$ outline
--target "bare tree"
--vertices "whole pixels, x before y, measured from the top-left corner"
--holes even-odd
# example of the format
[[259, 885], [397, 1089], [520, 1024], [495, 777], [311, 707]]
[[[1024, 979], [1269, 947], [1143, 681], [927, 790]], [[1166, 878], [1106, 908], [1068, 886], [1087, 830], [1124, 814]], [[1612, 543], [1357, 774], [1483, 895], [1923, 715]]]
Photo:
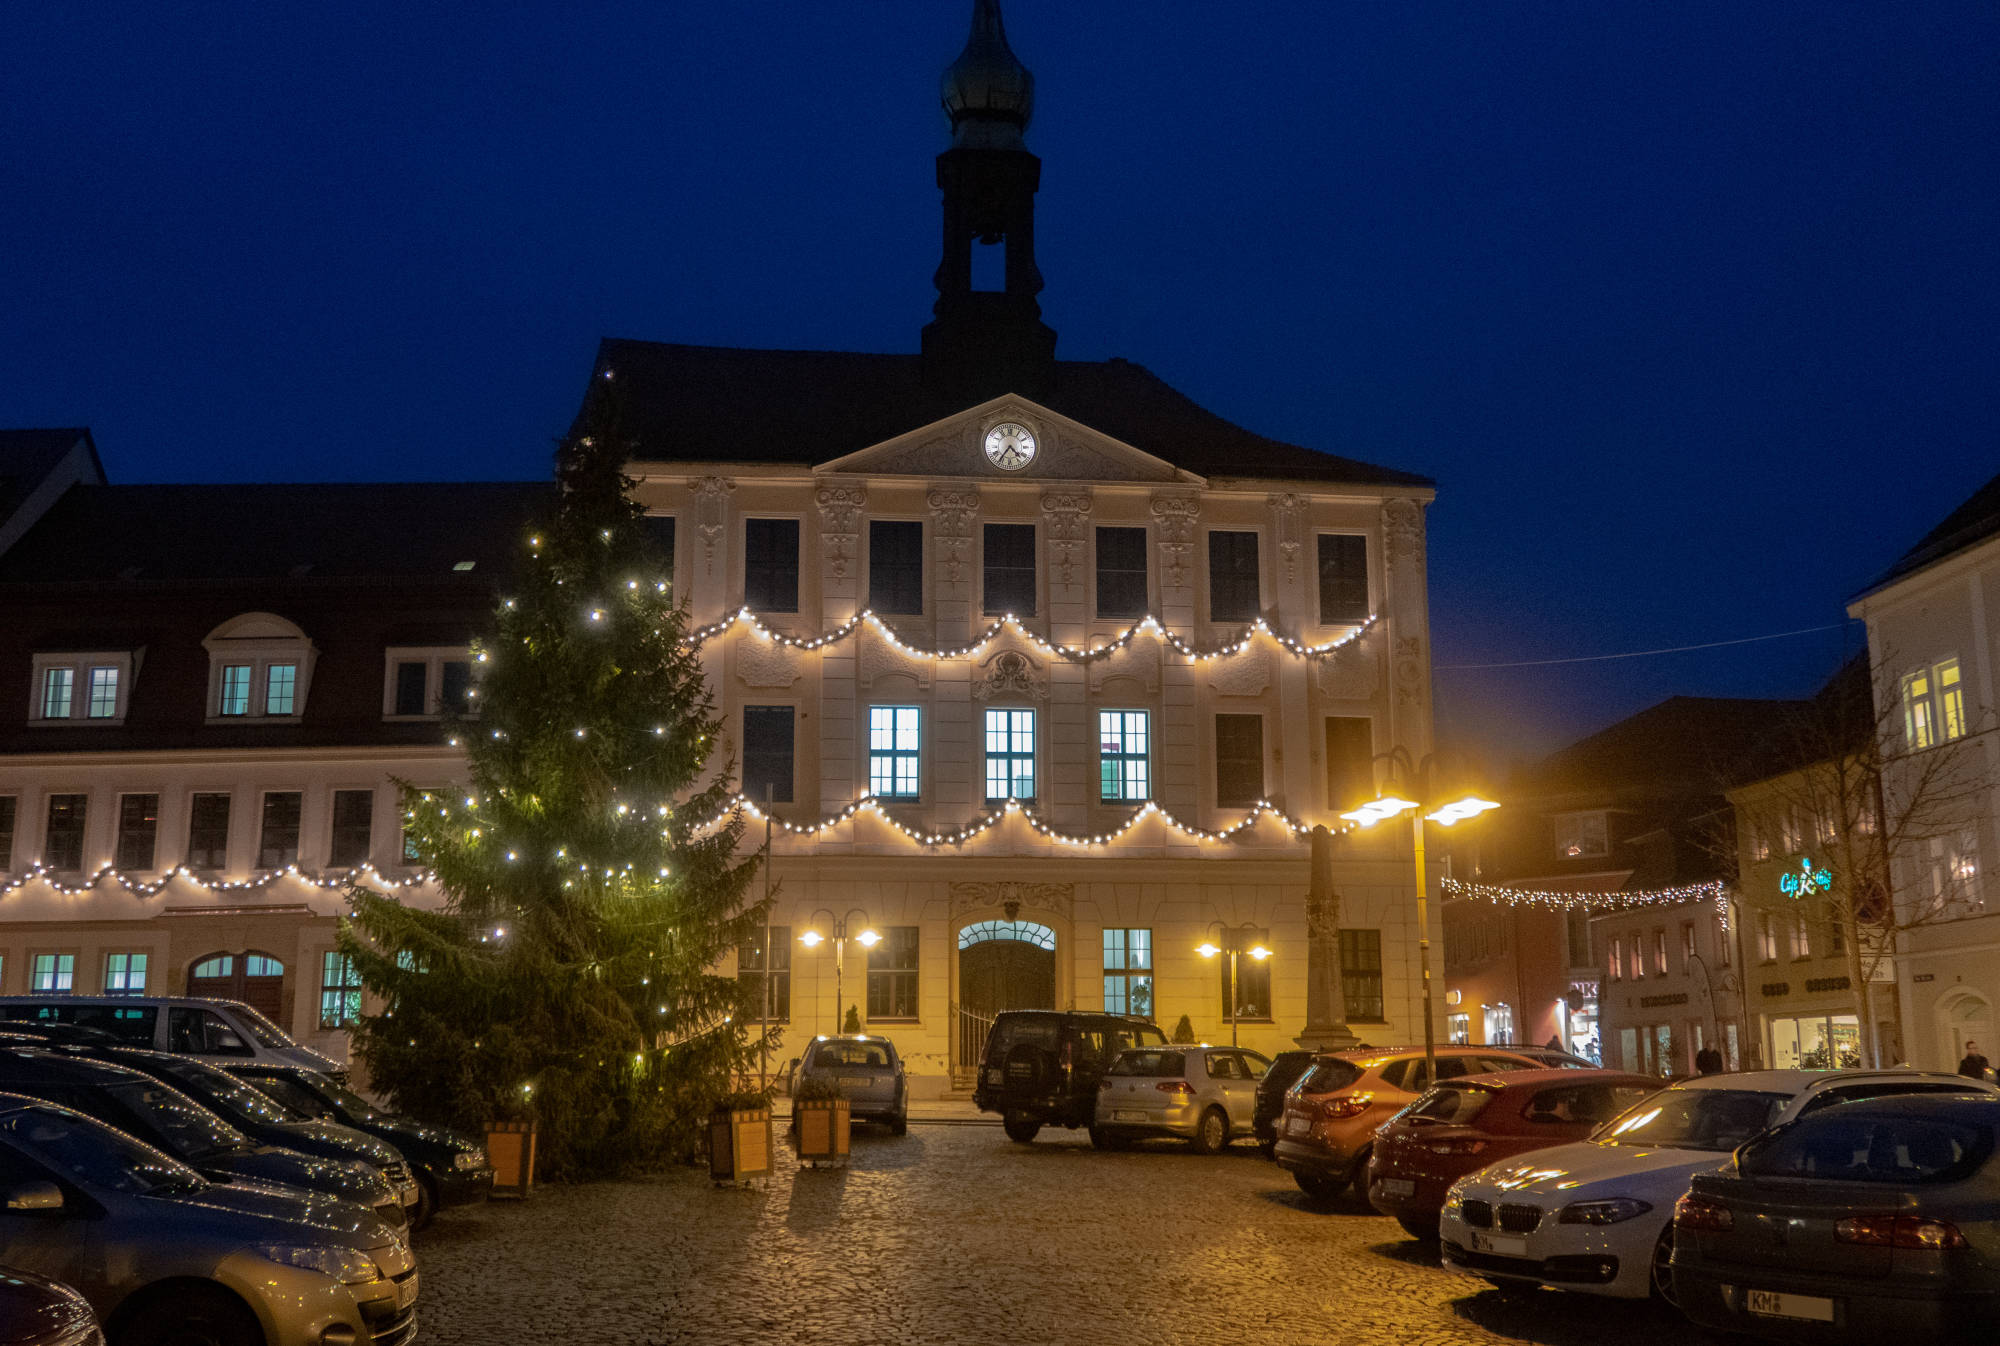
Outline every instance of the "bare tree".
[[[1880, 657], [1873, 668], [1859, 655], [1818, 695], [1787, 716], [1757, 754], [1756, 779], [1730, 790], [1752, 863], [1777, 862], [1787, 910], [1844, 950], [1865, 1064], [1881, 1065], [1874, 1005], [1874, 979], [1907, 931], [1969, 916], [1979, 911], [1974, 847], [1963, 840], [1997, 784], [1976, 740], [1991, 729], [1967, 724], [1961, 706], [1942, 716], [1936, 703], [1927, 703], [1921, 724], [1905, 711], [1892, 658]], [[1830, 859], [1835, 872], [1811, 866], [1814, 851]], [[1754, 903], [1750, 910], [1768, 914], [1774, 908]]]

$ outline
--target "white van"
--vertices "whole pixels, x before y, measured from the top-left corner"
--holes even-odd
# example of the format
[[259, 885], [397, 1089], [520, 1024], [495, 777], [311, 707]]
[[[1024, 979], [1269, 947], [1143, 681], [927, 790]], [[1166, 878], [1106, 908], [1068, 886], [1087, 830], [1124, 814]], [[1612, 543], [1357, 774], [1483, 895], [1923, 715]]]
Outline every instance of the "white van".
[[242, 1062], [293, 1066], [344, 1078], [347, 1072], [335, 1061], [297, 1043], [261, 1012], [238, 1001], [183, 997], [30, 995], [0, 997], [0, 1022], [26, 1020], [75, 1024], [104, 1031], [133, 1046], [192, 1055], [216, 1065]]

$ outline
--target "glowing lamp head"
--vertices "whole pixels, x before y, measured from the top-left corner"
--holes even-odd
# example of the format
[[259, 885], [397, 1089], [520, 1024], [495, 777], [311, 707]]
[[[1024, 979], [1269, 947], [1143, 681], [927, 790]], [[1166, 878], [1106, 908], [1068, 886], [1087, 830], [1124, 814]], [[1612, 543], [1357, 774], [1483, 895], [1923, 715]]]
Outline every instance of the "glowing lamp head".
[[1344, 819], [1362, 827], [1368, 827], [1418, 808], [1419, 804], [1393, 796], [1388, 796], [1371, 800], [1355, 809], [1339, 815]]
[[823, 936], [815, 930], [809, 929], [799, 936], [800, 942], [809, 948], [817, 947], [823, 940]]
[[1468, 795], [1463, 798], [1442, 805], [1426, 816], [1428, 820], [1445, 826], [1449, 826], [1500, 806], [1497, 802], [1484, 799], [1474, 795]]
[[1272, 956], [1272, 950], [1259, 945], [1248, 950], [1249, 956], [1256, 960], [1261, 961]]
[[865, 947], [872, 948], [881, 940], [881, 936], [872, 929], [865, 929], [855, 938]]
[[1220, 948], [1211, 942], [1205, 942], [1197, 947], [1196, 952], [1205, 958], [1213, 958], [1221, 952]]

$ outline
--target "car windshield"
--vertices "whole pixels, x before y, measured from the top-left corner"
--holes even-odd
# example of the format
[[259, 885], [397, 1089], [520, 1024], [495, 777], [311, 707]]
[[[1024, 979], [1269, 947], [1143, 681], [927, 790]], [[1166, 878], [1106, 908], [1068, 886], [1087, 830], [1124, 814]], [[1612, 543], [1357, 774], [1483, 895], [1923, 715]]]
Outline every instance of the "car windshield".
[[1712, 1088], [1665, 1089], [1631, 1108], [1602, 1127], [1593, 1138], [1600, 1143], [1628, 1146], [1728, 1152], [1738, 1147], [1768, 1127], [1790, 1099], [1783, 1093]]
[[171, 1071], [177, 1085], [205, 1105], [236, 1123], [281, 1124], [308, 1119], [309, 1115], [290, 1108], [224, 1071], [183, 1065]]
[[879, 1043], [825, 1042], [819, 1044], [813, 1056], [812, 1065], [819, 1068], [849, 1067], [889, 1069], [892, 1065], [887, 1045]]
[[1361, 1070], [1351, 1062], [1335, 1059], [1326, 1059], [1318, 1062], [1302, 1076], [1293, 1091], [1302, 1094], [1320, 1094], [1332, 1092], [1349, 1087], [1361, 1077]]
[[349, 1089], [328, 1077], [315, 1075], [311, 1087], [315, 1092], [332, 1099], [339, 1109], [349, 1116], [354, 1118], [373, 1119], [384, 1115], [380, 1109]]
[[1403, 1120], [1425, 1118], [1439, 1124], [1462, 1125], [1471, 1123], [1493, 1098], [1489, 1089], [1441, 1087], [1432, 1090], [1402, 1113]]
[[252, 1038], [265, 1048], [276, 1049], [294, 1048], [296, 1044], [276, 1025], [254, 1008], [241, 1003], [231, 1005], [231, 1010]]
[[196, 1157], [249, 1145], [247, 1138], [214, 1113], [196, 1104], [175, 1090], [157, 1083], [132, 1081], [105, 1086], [107, 1094], [153, 1127], [170, 1146], [184, 1157]]
[[99, 1122], [70, 1113], [35, 1107], [0, 1116], [0, 1134], [46, 1165], [85, 1185], [136, 1194], [172, 1189], [194, 1190], [206, 1184], [197, 1173], [160, 1151]]
[[263, 1095], [280, 1106], [304, 1118], [327, 1119], [334, 1117], [334, 1111], [328, 1103], [295, 1079], [280, 1075], [258, 1075], [249, 1077], [249, 1082]]
[[1114, 1076], [1147, 1077], [1183, 1077], [1185, 1070], [1184, 1052], [1168, 1050], [1136, 1049], [1123, 1052], [1112, 1065], [1108, 1073]]
[[1759, 1177], [1816, 1178], [1835, 1181], [1907, 1184], [1953, 1181], [1968, 1175], [1992, 1152], [1991, 1130], [1975, 1123], [1937, 1118], [1856, 1114], [1846, 1109], [1835, 1109], [1802, 1120], [1746, 1148], [1740, 1161], [1743, 1174]]

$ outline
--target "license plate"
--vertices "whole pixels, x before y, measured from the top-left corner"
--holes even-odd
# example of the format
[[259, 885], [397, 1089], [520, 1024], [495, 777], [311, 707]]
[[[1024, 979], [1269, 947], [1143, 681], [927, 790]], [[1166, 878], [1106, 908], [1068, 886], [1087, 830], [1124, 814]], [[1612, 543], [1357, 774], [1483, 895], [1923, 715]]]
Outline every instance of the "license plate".
[[1287, 1120], [1286, 1126], [1287, 1134], [1292, 1135], [1301, 1135], [1307, 1133], [1311, 1128], [1311, 1119], [1303, 1116], [1293, 1116]]
[[994, 1085], [998, 1085], [1002, 1083], [1003, 1079], [1003, 1072], [999, 1069], [988, 1069], [986, 1073], [988, 1083]]
[[1745, 1292], [1745, 1307], [1751, 1314], [1768, 1317], [1829, 1323], [1834, 1322], [1834, 1302], [1828, 1298], [1789, 1294], [1748, 1288]]
[[1114, 1111], [1112, 1119], [1116, 1122], [1144, 1122], [1148, 1119], [1147, 1114], [1141, 1111]]
[[416, 1300], [419, 1286], [419, 1273], [413, 1270], [406, 1281], [397, 1284], [397, 1303], [398, 1309], [406, 1308]]
[[851, 1088], [865, 1088], [871, 1086], [874, 1081], [868, 1077], [840, 1077], [838, 1082], [842, 1087]]
[[1408, 1198], [1414, 1195], [1416, 1186], [1414, 1180], [1394, 1179], [1382, 1179], [1376, 1185], [1385, 1197], [1394, 1198]]
[[1470, 1234], [1474, 1251], [1504, 1256], [1524, 1257], [1528, 1251], [1526, 1238], [1499, 1236], [1475, 1231]]

